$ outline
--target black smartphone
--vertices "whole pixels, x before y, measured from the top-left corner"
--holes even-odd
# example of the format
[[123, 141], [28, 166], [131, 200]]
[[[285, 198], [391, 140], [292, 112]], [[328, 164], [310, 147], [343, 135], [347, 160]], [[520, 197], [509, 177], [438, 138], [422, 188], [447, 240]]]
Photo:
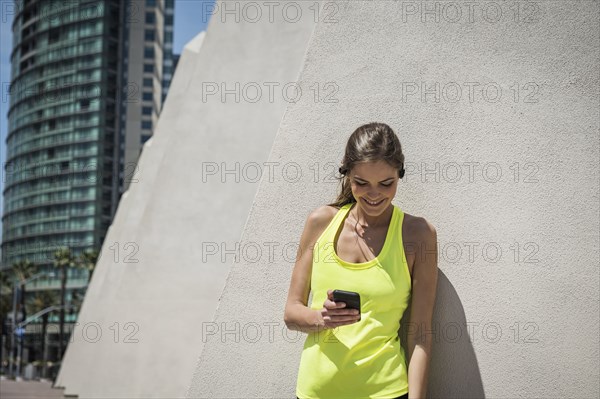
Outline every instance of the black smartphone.
[[334, 302], [343, 302], [347, 304], [345, 308], [352, 309], [356, 309], [360, 312], [361, 311], [360, 304], [360, 295], [356, 292], [347, 291], [341, 290], [333, 290], [333, 294]]

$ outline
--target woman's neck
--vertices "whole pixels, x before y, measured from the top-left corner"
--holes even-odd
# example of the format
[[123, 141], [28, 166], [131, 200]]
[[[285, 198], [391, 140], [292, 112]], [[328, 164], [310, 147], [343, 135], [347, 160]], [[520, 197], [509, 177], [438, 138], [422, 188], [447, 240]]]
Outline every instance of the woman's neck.
[[390, 220], [393, 210], [393, 204], [390, 204], [387, 209], [383, 211], [380, 215], [375, 216], [367, 215], [357, 202], [351, 208], [348, 214], [364, 228], [375, 228], [379, 226], [383, 225]]

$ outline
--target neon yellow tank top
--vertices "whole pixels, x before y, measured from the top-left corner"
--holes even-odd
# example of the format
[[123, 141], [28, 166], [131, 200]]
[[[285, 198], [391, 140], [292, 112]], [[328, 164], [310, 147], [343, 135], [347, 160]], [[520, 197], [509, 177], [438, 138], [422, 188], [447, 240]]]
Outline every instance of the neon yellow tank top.
[[308, 333], [301, 357], [297, 379], [296, 396], [302, 399], [371, 398], [393, 398], [408, 393], [408, 372], [405, 354], [398, 337], [401, 318], [409, 303], [411, 294], [411, 279], [402, 241], [402, 224], [405, 213], [394, 205], [389, 228], [380, 254], [369, 262], [357, 263], [345, 262], [334, 251], [334, 239], [353, 204], [346, 204], [340, 208], [335, 216], [316, 242], [314, 248], [311, 280], [312, 300], [309, 308], [321, 309], [329, 288], [359, 292], [361, 300], [361, 320], [356, 323], [322, 331]]

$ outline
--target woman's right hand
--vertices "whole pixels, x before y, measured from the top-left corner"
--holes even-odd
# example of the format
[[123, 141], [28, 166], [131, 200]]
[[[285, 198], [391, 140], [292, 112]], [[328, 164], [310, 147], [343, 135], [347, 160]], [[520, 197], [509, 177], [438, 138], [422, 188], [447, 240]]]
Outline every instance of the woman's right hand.
[[333, 302], [333, 290], [327, 290], [327, 299], [324, 301], [322, 309], [318, 311], [322, 322], [322, 326], [326, 329], [334, 328], [340, 326], [352, 324], [360, 320], [360, 315], [358, 310], [354, 309], [345, 309], [346, 304], [343, 302]]

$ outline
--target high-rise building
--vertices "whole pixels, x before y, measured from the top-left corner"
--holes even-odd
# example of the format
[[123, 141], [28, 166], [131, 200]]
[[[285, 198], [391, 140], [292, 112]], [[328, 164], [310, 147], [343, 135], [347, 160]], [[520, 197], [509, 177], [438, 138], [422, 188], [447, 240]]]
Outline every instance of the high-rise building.
[[159, 116], [172, 76], [174, 0], [139, 0], [131, 3], [124, 12], [122, 59], [123, 71], [121, 75], [122, 85], [125, 89], [125, 98], [121, 105], [121, 146], [120, 151], [121, 191], [125, 191], [133, 179], [138, 159], [143, 143], [150, 138]]
[[[28, 260], [38, 265], [38, 271], [50, 271], [53, 267], [53, 252], [60, 247], [69, 247], [75, 256], [89, 249], [100, 249], [122, 193], [127, 189], [143, 144], [153, 133], [172, 74], [173, 0], [82, 0], [76, 1], [24, 0], [15, 2], [12, 30], [11, 79], [6, 158], [2, 242], [2, 269], [10, 268], [17, 261]], [[73, 290], [83, 290], [88, 284], [88, 271], [72, 269], [68, 273], [68, 301]], [[60, 275], [50, 278], [41, 278], [27, 284], [27, 291], [59, 288]], [[67, 321], [73, 321], [77, 316], [73, 313]]]

